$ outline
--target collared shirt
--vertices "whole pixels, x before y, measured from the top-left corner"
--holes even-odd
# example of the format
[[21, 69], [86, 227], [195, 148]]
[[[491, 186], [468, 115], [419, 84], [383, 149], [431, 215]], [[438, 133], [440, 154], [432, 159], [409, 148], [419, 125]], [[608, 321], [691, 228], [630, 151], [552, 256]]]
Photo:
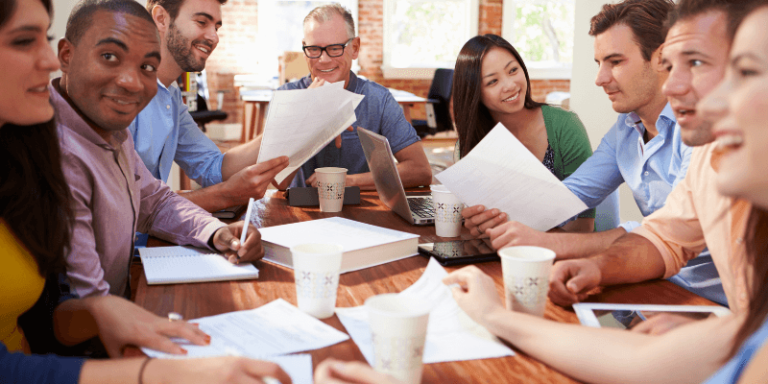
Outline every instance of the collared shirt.
[[[387, 138], [394, 154], [420, 140], [415, 130], [405, 118], [401, 108], [387, 88], [368, 80], [358, 78], [354, 73], [350, 72], [350, 78], [346, 90], [366, 96], [354, 111], [357, 119], [352, 125], [355, 131], [345, 131], [341, 134], [342, 140], [342, 148], [336, 148], [335, 144], [331, 142], [317, 154], [306, 162], [293, 180], [291, 186], [305, 186], [304, 181], [313, 174], [315, 169], [321, 167], [339, 167], [346, 168], [349, 174], [356, 174], [369, 172], [369, 168], [357, 133], [356, 128], [361, 127], [382, 135]], [[279, 90], [306, 89], [313, 83], [309, 75], [300, 80], [280, 86]]]
[[697, 256], [706, 246], [709, 250], [713, 261], [719, 274], [731, 310], [735, 312], [742, 311], [747, 308], [748, 299], [745, 280], [745, 248], [743, 236], [751, 206], [749, 202], [719, 195], [716, 185], [716, 166], [717, 156], [712, 155], [717, 144], [711, 143], [706, 146], [694, 149], [687, 176], [670, 194], [664, 207], [645, 218], [641, 226], [632, 232], [650, 240], [660, 252], [666, 267], [665, 278], [676, 274], [690, 260]]
[[132, 256], [134, 234], [138, 230], [178, 244], [206, 247], [209, 239], [224, 224], [188, 200], [177, 195], [148, 171], [134, 149], [132, 137], [126, 130], [115, 131], [108, 142], [95, 132], [58, 92], [50, 85], [51, 100], [57, 113], [57, 121], [62, 157], [62, 169], [72, 192], [75, 222], [72, 232], [71, 248], [67, 257], [68, 266], [67, 274], [73, 289], [81, 297], [115, 294], [121, 296], [126, 292], [130, 260]]
[[[564, 184], [589, 207], [593, 208], [598, 205], [624, 182], [628, 185], [643, 216], [647, 216], [663, 206], [671, 190], [685, 175], [690, 161], [691, 149], [681, 141], [680, 128], [668, 102], [656, 122], [657, 135], [646, 143], [643, 138], [645, 133], [645, 128], [636, 113], [621, 114], [614, 125], [604, 137], [594, 154], [582, 164], [576, 172], [564, 180]], [[636, 222], [628, 222], [620, 225], [628, 232], [640, 225]]]
[[158, 92], [152, 100], [138, 115], [128, 128], [132, 136], [136, 150], [146, 166], [155, 178], [167, 183], [174, 160], [185, 173], [204, 188], [222, 182], [221, 168], [224, 156], [215, 144], [200, 130], [188, 111], [187, 107], [183, 102], [180, 90], [175, 82], [167, 89], [158, 79]]

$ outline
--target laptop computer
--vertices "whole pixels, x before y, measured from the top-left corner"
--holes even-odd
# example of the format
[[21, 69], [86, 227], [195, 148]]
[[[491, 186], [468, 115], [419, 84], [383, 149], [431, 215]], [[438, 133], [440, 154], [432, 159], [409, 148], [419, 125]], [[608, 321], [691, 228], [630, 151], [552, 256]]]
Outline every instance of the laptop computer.
[[435, 215], [431, 196], [407, 196], [405, 192], [398, 172], [390, 145], [386, 137], [358, 127], [357, 131], [380, 199], [385, 205], [412, 225], [428, 225], [433, 224]]

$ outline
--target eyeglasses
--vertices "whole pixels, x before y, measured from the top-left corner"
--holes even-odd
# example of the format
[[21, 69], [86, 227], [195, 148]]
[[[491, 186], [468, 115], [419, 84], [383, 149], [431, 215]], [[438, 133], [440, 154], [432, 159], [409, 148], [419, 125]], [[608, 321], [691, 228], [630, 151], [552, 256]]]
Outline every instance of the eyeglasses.
[[323, 47], [319, 46], [303, 46], [303, 50], [305, 54], [308, 58], [315, 59], [320, 58], [324, 50], [329, 57], [339, 57], [343, 55], [345, 47], [355, 38], [351, 38], [343, 44], [334, 44]]

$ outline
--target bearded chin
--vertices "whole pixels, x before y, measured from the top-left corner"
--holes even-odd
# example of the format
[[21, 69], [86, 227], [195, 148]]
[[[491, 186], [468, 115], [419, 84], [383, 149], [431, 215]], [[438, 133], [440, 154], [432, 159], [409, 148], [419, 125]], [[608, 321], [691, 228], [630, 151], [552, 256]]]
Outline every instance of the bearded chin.
[[188, 39], [181, 35], [172, 23], [169, 29], [170, 29], [167, 40], [167, 47], [175, 61], [184, 72], [201, 72], [205, 67], [205, 61], [196, 62], [192, 51], [193, 48]]

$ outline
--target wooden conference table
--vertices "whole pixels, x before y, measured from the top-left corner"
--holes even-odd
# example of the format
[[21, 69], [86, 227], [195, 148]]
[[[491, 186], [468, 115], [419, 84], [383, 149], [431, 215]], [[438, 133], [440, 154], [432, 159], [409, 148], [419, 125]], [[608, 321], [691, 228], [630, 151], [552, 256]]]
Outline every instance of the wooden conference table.
[[[241, 92], [240, 97], [244, 102], [243, 107], [243, 123], [241, 131], [241, 142], [244, 143], [251, 140], [263, 132], [266, 118], [266, 112], [274, 91], [268, 90], [249, 90]], [[411, 109], [417, 104], [423, 104], [428, 102], [429, 100], [415, 95], [409, 92], [399, 90], [389, 89], [393, 96], [402, 108], [406, 120], [411, 124]], [[248, 110], [250, 110], [250, 118], [246, 118], [248, 115]]]
[[[172, 311], [182, 314], [186, 320], [240, 310], [253, 309], [279, 298], [297, 305], [293, 270], [259, 260], [255, 265], [260, 271], [259, 280], [188, 284], [147, 286], [145, 275], [141, 273], [135, 303], [163, 317]], [[423, 383], [576, 383], [572, 379], [517, 351], [517, 356], [501, 358], [424, 365]], [[360, 205], [344, 207], [341, 213], [321, 213], [318, 208], [298, 208], [289, 206], [281, 191], [268, 191], [266, 197], [257, 203], [259, 227], [263, 227], [336, 216], [418, 234], [422, 243], [439, 241], [433, 226], [421, 227], [411, 226], [383, 205], [375, 192], [362, 192]], [[337, 303], [339, 307], [360, 306], [369, 297], [377, 294], [402, 291], [415, 282], [421, 275], [427, 264], [427, 258], [416, 256], [383, 265], [341, 275]], [[694, 295], [667, 281], [660, 280], [639, 284], [605, 288], [601, 293], [590, 297], [589, 301], [604, 302], [650, 304], [715, 305], [710, 301]], [[365, 361], [352, 339], [323, 349], [310, 351], [314, 367], [329, 357], [345, 360]], [[571, 311], [548, 302], [545, 318], [568, 323], [579, 323], [576, 315]], [[499, 294], [503, 296], [503, 282], [500, 262], [489, 262], [476, 265], [495, 279]], [[346, 333], [336, 315], [322, 321]], [[149, 246], [170, 245], [160, 240], [151, 239]], [[472, 238], [464, 228], [461, 238]], [[448, 267], [449, 272], [456, 269]]]

